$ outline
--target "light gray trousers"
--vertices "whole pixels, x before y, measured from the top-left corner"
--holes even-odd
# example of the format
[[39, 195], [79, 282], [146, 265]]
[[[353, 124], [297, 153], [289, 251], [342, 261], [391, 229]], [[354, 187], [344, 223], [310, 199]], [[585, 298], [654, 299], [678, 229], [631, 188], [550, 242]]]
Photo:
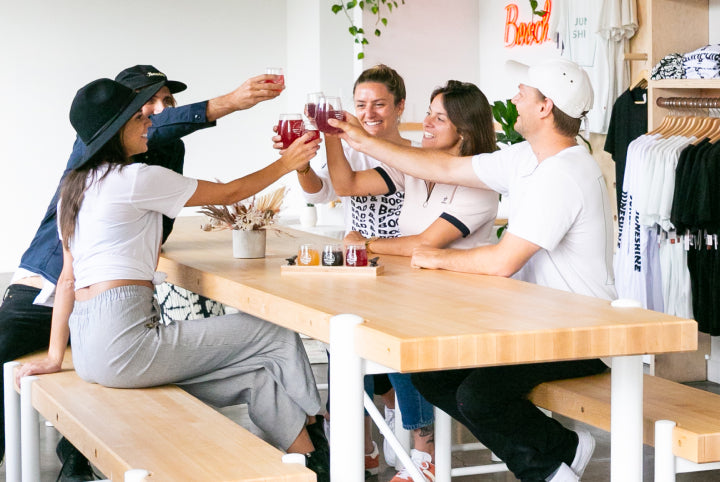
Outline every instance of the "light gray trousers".
[[299, 336], [293, 332], [245, 313], [231, 314], [163, 325], [160, 321], [158, 308], [151, 289], [140, 286], [126, 286], [108, 290], [87, 301], [76, 302], [70, 320], [73, 360], [76, 372], [86, 381], [117, 388], [140, 388], [174, 383], [207, 403], [217, 407], [247, 403], [250, 419], [268, 435], [272, 443], [286, 450], [297, 437], [305, 423], [307, 415], [316, 415], [320, 408], [320, 399], [308, 359]]

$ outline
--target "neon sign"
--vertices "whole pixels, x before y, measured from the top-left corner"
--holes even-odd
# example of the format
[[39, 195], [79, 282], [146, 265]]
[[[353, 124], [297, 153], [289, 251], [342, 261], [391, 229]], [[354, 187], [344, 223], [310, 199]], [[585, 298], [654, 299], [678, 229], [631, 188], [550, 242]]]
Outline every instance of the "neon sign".
[[505, 43], [505, 47], [511, 47], [538, 44], [548, 41], [549, 20], [551, 12], [552, 0], [546, 0], [544, 7], [545, 14], [539, 21], [523, 22], [518, 22], [519, 14], [519, 10], [518, 5], [513, 3], [509, 4], [505, 7], [506, 12], [505, 33], [504, 39]]

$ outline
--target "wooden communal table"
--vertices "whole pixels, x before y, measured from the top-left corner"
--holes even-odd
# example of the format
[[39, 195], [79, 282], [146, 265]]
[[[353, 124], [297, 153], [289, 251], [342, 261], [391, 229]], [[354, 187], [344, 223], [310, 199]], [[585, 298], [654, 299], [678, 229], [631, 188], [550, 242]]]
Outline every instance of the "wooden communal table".
[[389, 371], [408, 372], [601, 357], [613, 357], [611, 478], [616, 481], [642, 481], [642, 355], [693, 350], [697, 349], [697, 322], [637, 308], [615, 308], [607, 301], [504, 278], [411, 268], [407, 257], [381, 256], [384, 273], [376, 277], [335, 274], [281, 274], [281, 267], [301, 243], [314, 242], [319, 246], [334, 240], [287, 229], [281, 237], [269, 232], [265, 259], [245, 260], [232, 258], [230, 231], [201, 232], [199, 218], [178, 218], [173, 233], [162, 251], [158, 269], [167, 273], [170, 282], [311, 337], [331, 344], [331, 431], [331, 450], [332, 480], [363, 481], [362, 406], [362, 376], [366, 373]]

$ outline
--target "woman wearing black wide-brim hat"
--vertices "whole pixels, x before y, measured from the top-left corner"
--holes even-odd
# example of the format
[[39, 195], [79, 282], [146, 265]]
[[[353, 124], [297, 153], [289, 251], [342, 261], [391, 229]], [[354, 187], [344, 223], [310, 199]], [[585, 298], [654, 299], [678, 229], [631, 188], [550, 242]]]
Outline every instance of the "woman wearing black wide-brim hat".
[[63, 242], [64, 262], [56, 293], [48, 358], [23, 365], [17, 375], [59, 372], [70, 332], [73, 340], [73, 364], [78, 375], [88, 381], [112, 387], [135, 388], [175, 383], [215, 407], [247, 403], [250, 417], [282, 449], [309, 455], [308, 466], [318, 472], [319, 480], [327, 480], [327, 446], [315, 448], [305, 427], [308, 417], [317, 413], [321, 405], [310, 366], [297, 334], [244, 313], [205, 318], [188, 323], [160, 324], [157, 304], [153, 297], [153, 281], [162, 237], [162, 215], [176, 217], [184, 206], [234, 203], [255, 194], [285, 174], [305, 166], [317, 152], [319, 140], [308, 142], [308, 134], [295, 141], [280, 158], [261, 170], [226, 184], [190, 179], [163, 167], [130, 162], [131, 156], [147, 151], [147, 132], [151, 122], [139, 109], [163, 84], [154, 84], [137, 92], [109, 79], [98, 79], [78, 90], [70, 111], [70, 121], [87, 148], [79, 166], [68, 174], [63, 184], [58, 207], [59, 231]]

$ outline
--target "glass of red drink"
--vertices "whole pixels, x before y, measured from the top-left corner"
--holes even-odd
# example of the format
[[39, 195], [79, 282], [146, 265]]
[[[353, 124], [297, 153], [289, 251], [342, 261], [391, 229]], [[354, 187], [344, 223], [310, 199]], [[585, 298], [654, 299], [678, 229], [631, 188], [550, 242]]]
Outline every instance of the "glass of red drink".
[[366, 246], [362, 244], [351, 244], [346, 247], [345, 262], [347, 266], [354, 266], [358, 267], [367, 266], [368, 262]]
[[268, 67], [265, 72], [266, 74], [279, 76], [279, 78], [275, 80], [265, 80], [264, 83], [271, 83], [284, 84], [284, 76], [283, 69], [279, 67]]
[[304, 132], [310, 134], [310, 138], [305, 142], [308, 143], [320, 137], [320, 134], [318, 129], [316, 125], [310, 121], [305, 121], [304, 126]]
[[278, 126], [278, 133], [282, 139], [282, 148], [287, 149], [293, 142], [304, 134], [304, 124], [301, 114], [280, 114]]
[[340, 97], [326, 97], [328, 96], [320, 98], [317, 108], [316, 116], [315, 120], [320, 131], [327, 134], [339, 134], [342, 130], [328, 124], [328, 119], [333, 118], [344, 121], [345, 119], [345, 115], [341, 103]]
[[307, 93], [305, 108], [305, 116], [314, 122], [316, 117], [317, 106], [321, 97], [324, 97], [324, 93], [320, 92]]

